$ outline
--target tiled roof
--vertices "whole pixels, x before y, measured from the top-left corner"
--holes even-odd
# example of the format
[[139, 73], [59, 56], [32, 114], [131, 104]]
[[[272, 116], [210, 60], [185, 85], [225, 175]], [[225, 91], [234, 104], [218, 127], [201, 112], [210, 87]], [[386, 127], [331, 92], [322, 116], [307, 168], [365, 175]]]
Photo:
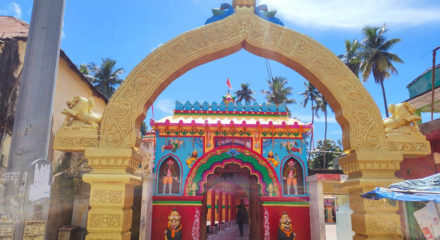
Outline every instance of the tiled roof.
[[[26, 40], [28, 36], [29, 28], [29, 24], [21, 20], [11, 16], [0, 16], [0, 40], [13, 39], [22, 39]], [[60, 50], [60, 57], [66, 61], [69, 66], [82, 80], [88, 84], [95, 94], [103, 99], [107, 104], [108, 98], [102, 93], [88, 80], [84, 76], [78, 69], [76, 66], [66, 54], [63, 50]]]
[[183, 124], [191, 124], [194, 120], [194, 123], [199, 124], [215, 124], [220, 123], [223, 125], [229, 124], [232, 122], [235, 124], [242, 124], [244, 120], [244, 122], [249, 125], [257, 124], [257, 121], [264, 126], [270, 122], [275, 125], [282, 125], [284, 121], [286, 125], [294, 125], [296, 121], [297, 125], [306, 125], [298, 120], [290, 118], [279, 119], [273, 118], [258, 118], [236, 117], [218, 117], [220, 118], [214, 117], [189, 117], [173, 116], [169, 116], [156, 121], [156, 123], [164, 123], [168, 120], [170, 124], [178, 124], [181, 120]]
[[29, 30], [29, 24], [23, 21], [11, 16], [0, 16], [0, 39], [4, 39], [23, 38], [27, 38]]

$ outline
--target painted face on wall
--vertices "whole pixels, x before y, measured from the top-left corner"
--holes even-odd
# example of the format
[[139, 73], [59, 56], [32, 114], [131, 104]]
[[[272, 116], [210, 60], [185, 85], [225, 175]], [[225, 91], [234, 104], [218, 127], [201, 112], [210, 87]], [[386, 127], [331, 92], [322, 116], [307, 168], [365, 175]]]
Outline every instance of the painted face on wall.
[[290, 167], [294, 167], [296, 164], [294, 160], [290, 160], [288, 163], [289, 168]]
[[168, 221], [169, 225], [173, 227], [174, 228], [180, 225], [180, 221], [181, 217], [179, 213], [178, 214], [177, 210], [172, 210], [168, 217]]
[[281, 217], [279, 221], [280, 221], [280, 228], [285, 230], [286, 231], [290, 231], [291, 229], [291, 220], [289, 216], [285, 213], [281, 216]]
[[173, 161], [174, 160], [169, 159], [168, 161], [167, 159], [167, 164], [168, 166], [172, 166], [174, 164]]

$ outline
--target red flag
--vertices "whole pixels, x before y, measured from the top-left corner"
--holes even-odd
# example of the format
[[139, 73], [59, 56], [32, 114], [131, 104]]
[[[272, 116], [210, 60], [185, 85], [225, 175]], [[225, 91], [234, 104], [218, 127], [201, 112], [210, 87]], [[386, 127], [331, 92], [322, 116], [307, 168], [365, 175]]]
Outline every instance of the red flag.
[[229, 89], [233, 89], [232, 88], [229, 78], [227, 78], [227, 82], [226, 83]]

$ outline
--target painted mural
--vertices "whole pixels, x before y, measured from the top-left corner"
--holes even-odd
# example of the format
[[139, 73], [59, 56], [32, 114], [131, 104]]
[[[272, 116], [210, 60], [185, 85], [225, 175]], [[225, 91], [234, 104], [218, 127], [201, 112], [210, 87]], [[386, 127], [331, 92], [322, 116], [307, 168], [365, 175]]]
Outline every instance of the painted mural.
[[284, 165], [282, 173], [283, 187], [283, 194], [286, 195], [295, 195], [304, 194], [304, 187], [302, 183], [304, 178], [302, 169], [299, 163], [296, 159], [292, 157], [287, 160]]
[[[228, 92], [220, 103], [214, 102], [177, 102], [172, 115], [157, 121], [153, 120], [150, 123], [155, 132], [155, 147], [154, 170], [156, 176], [153, 199], [153, 217], [159, 225], [166, 226], [168, 218], [165, 213], [175, 208], [181, 215], [182, 239], [207, 239], [207, 234], [211, 234], [222, 225], [236, 221], [238, 206], [242, 201], [249, 210], [249, 224], [251, 229], [261, 229], [252, 232], [251, 239], [255, 239], [260, 234], [267, 239], [276, 239], [279, 234], [279, 220], [286, 212], [291, 219], [293, 229], [299, 239], [308, 239], [310, 232], [307, 184], [305, 180], [307, 173], [306, 153], [307, 145], [303, 137], [311, 132], [313, 125], [302, 123], [296, 119], [290, 118], [284, 105], [279, 106], [265, 103], [235, 103], [233, 98]], [[152, 228], [152, 239], [162, 239], [164, 234], [163, 228]], [[290, 238], [294, 235], [285, 229]]]
[[192, 165], [197, 159], [200, 156], [204, 154], [204, 144], [203, 137], [166, 137], [156, 136], [156, 148], [155, 154], [156, 164], [154, 168], [156, 175], [156, 194], [163, 195], [182, 195], [183, 184]]
[[306, 145], [303, 139], [271, 138], [262, 138], [262, 155], [270, 162], [275, 169], [282, 185], [282, 195], [307, 195], [306, 190], [305, 179], [307, 166], [307, 162], [302, 159], [306, 159]]
[[179, 194], [180, 189], [179, 186], [180, 180], [181, 182], [180, 169], [179, 165], [177, 162], [172, 156], [170, 156], [162, 163], [160, 168], [158, 172], [159, 176], [158, 187], [158, 193], [167, 194]]

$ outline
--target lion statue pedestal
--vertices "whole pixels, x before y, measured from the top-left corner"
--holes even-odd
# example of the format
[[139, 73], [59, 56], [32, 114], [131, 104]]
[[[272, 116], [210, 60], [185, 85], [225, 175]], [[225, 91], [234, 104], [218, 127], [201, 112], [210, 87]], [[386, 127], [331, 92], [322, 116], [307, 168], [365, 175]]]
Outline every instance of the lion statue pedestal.
[[94, 99], [76, 96], [67, 101], [66, 104], [68, 108], [64, 109], [61, 113], [66, 115], [62, 128], [60, 128], [55, 136], [54, 145], [54, 149], [64, 151], [84, 151], [85, 148], [92, 148], [98, 146], [98, 142], [99, 134], [98, 130], [102, 117], [101, 115], [92, 111], [91, 110], [95, 104]]

